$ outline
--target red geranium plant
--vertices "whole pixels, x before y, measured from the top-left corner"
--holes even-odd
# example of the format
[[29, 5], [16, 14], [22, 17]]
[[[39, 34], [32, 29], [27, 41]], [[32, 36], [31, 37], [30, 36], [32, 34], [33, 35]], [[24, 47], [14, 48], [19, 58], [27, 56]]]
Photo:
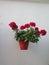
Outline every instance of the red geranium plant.
[[28, 44], [28, 42], [29, 42], [37, 43], [39, 40], [41, 35], [42, 36], [46, 35], [46, 30], [42, 29], [43, 30], [38, 30], [40, 29], [36, 26], [35, 22], [31, 22], [20, 26], [20, 28], [18, 28], [18, 25], [14, 22], [10, 22], [9, 26], [13, 29], [12, 30], [16, 31], [15, 32], [15, 39], [21, 43], [21, 45], [22, 48], [23, 48], [22, 46], [24, 46], [24, 45], [22, 45], [22, 43], [25, 42], [24, 44], [27, 42], [27, 44], [25, 47], [24, 48], [26, 49], [26, 47]]

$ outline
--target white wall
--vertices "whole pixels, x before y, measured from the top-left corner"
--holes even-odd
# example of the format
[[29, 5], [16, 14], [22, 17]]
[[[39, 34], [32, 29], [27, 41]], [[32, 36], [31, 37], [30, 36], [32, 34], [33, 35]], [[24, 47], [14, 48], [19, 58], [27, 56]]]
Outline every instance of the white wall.
[[[3, 2], [4, 1], [1, 2], [0, 0], [0, 65], [48, 65], [49, 63], [49, 4], [44, 4], [34, 3], [16, 2], [17, 1], [13, 2], [15, 1], [11, 2], [13, 1], [9, 2], [11, 1], [7, 2], [9, 1], [5, 2], [7, 1]], [[10, 24], [8, 23], [12, 21], [15, 21], [19, 26], [25, 23], [29, 23], [31, 21], [35, 21], [37, 23], [37, 27], [38, 25], [40, 29], [46, 29], [47, 31], [47, 35], [46, 36], [41, 38], [37, 45], [32, 43], [29, 44], [29, 49], [26, 51], [22, 51], [19, 49], [19, 45], [14, 38], [14, 33], [11, 29], [8, 24]]]

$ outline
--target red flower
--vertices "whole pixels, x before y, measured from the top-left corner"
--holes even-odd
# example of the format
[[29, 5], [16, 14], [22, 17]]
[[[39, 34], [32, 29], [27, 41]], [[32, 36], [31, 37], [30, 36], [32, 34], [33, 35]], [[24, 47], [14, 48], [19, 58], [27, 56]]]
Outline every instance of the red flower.
[[39, 30], [39, 28], [37, 27], [35, 27], [35, 30]]
[[34, 27], [37, 25], [33, 22], [30, 22], [30, 25]]
[[42, 36], [46, 35], [46, 31], [45, 30], [41, 30], [40, 33]]
[[9, 25], [13, 30], [17, 29], [18, 27], [15, 22], [11, 22]]
[[25, 24], [25, 28], [29, 28], [31, 26], [29, 24]]
[[25, 29], [25, 26], [21, 25], [23, 26], [20, 26], [21, 31], [22, 30]]

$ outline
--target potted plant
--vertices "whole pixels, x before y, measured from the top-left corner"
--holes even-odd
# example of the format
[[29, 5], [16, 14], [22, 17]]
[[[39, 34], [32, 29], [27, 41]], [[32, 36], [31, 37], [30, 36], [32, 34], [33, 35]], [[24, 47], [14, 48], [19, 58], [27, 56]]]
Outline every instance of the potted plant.
[[35, 22], [31, 22], [20, 26], [20, 28], [18, 28], [18, 25], [14, 22], [10, 22], [9, 25], [12, 29], [14, 32], [15, 30], [15, 38], [17, 42], [18, 40], [20, 47], [20, 49], [23, 50], [27, 50], [28, 48], [29, 42], [35, 43], [39, 43], [38, 42], [41, 36], [47, 35], [46, 34], [46, 30], [42, 29], [43, 30], [38, 30], [40, 29], [36, 26]]

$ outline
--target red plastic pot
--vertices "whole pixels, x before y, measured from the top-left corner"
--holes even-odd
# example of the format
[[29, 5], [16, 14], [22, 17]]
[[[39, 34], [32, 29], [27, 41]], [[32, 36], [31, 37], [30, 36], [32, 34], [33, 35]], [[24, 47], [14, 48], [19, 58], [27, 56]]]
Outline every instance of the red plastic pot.
[[21, 40], [19, 41], [20, 49], [23, 50], [27, 50], [28, 48], [29, 42], [25, 42]]

